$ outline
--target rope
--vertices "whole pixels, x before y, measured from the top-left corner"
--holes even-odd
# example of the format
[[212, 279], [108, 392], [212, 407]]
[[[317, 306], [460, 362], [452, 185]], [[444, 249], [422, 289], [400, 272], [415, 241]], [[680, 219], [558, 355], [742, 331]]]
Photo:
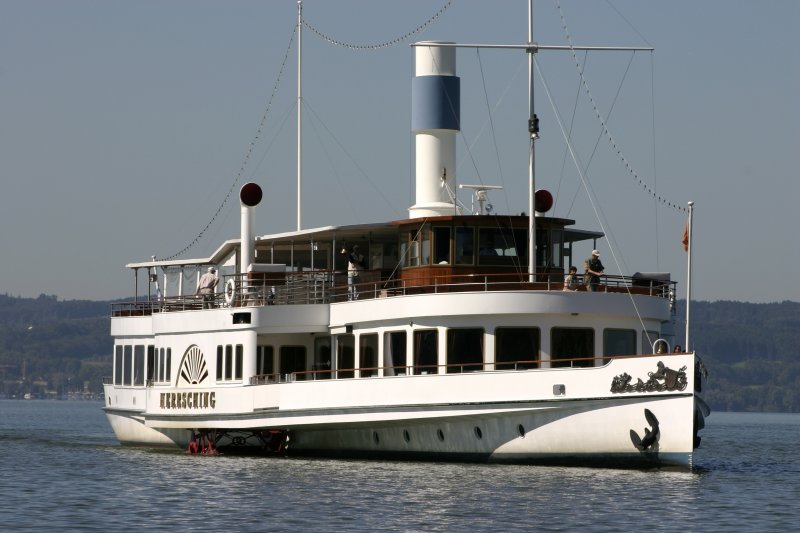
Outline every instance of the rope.
[[198, 243], [222, 212], [245, 171], [251, 158], [256, 142], [260, 139], [267, 117], [270, 112], [274, 98], [278, 90], [294, 39], [297, 32], [297, 26], [295, 25], [286, 50], [285, 55], [270, 96], [265, 110], [258, 125], [257, 130], [252, 140], [249, 144], [238, 172], [226, 195], [214, 214], [209, 221], [192, 241], [182, 249], [176, 253], [164, 259], [166, 261], [174, 259], [182, 255]]
[[413, 30], [399, 37], [381, 43], [371, 44], [358, 44], [350, 43], [339, 40], [324, 33], [308, 22], [304, 18], [301, 23], [317, 36], [331, 44], [353, 50], [364, 51], [372, 51], [393, 46], [402, 43], [414, 35], [421, 32], [440, 17], [452, 4], [452, 0], [448, 0], [446, 4], [427, 20]]
[[562, 27], [571, 50], [581, 82], [592, 106], [596, 117], [600, 122], [602, 130], [613, 149], [634, 181], [638, 183], [653, 199], [665, 206], [679, 212], [688, 213], [688, 208], [679, 205], [669, 201], [662, 197], [641, 178], [624, 155], [611, 134], [605, 121], [602, 117], [597, 104], [589, 88], [588, 83], [585, 78], [575, 51], [574, 47], [566, 22], [564, 14], [559, 1], [555, 0], [562, 23]]

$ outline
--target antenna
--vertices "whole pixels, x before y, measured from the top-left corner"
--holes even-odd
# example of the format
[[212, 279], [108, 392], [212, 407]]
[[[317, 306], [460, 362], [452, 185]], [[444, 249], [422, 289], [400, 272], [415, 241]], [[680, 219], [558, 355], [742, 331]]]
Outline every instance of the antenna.
[[[486, 203], [488, 198], [487, 195], [487, 191], [492, 190], [500, 190], [504, 187], [493, 185], [478, 185], [462, 184], [458, 186], [461, 189], [471, 189], [473, 192], [471, 207], [471, 213], [477, 215], [490, 214], [493, 208], [491, 204]], [[479, 210], [475, 213], [474, 205], [476, 199], [479, 205]]]

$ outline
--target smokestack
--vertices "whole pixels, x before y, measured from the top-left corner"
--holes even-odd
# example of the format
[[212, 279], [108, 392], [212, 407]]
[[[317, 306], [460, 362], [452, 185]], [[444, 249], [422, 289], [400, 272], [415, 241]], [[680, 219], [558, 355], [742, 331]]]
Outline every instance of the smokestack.
[[447, 190], [447, 186], [456, 194], [455, 137], [460, 128], [460, 80], [456, 75], [455, 48], [424, 45], [438, 41], [427, 41], [415, 44], [415, 75], [412, 81], [412, 130], [415, 134], [416, 174], [416, 193], [415, 204], [408, 209], [410, 218], [456, 214], [455, 205]]
[[249, 266], [255, 262], [255, 235], [254, 231], [255, 215], [255, 208], [260, 202], [263, 195], [262, 190], [258, 184], [252, 182], [243, 185], [240, 191], [241, 222], [240, 231], [241, 244], [240, 267], [240, 273], [246, 273]]

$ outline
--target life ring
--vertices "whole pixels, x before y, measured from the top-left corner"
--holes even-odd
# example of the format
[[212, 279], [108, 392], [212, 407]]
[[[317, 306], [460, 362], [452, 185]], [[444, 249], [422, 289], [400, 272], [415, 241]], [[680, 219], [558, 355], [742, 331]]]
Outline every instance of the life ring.
[[230, 279], [226, 282], [225, 289], [225, 299], [226, 303], [230, 306], [232, 305], [235, 297], [236, 289], [235, 283], [234, 279]]

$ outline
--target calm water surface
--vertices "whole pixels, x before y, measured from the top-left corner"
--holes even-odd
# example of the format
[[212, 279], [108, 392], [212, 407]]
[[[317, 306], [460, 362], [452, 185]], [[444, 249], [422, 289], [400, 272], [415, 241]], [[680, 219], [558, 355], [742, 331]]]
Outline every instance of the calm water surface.
[[773, 414], [711, 413], [692, 472], [619, 470], [501, 465], [189, 456], [182, 453], [118, 447], [98, 402], [0, 401], [0, 530], [111, 531], [123, 530], [202, 531], [610, 531], [641, 530], [670, 531], [783, 531], [800, 529], [800, 462], [796, 453], [800, 436], [800, 415]]

